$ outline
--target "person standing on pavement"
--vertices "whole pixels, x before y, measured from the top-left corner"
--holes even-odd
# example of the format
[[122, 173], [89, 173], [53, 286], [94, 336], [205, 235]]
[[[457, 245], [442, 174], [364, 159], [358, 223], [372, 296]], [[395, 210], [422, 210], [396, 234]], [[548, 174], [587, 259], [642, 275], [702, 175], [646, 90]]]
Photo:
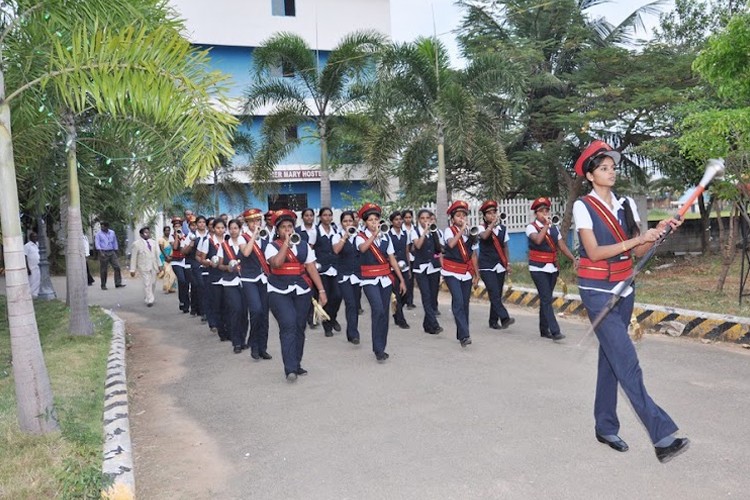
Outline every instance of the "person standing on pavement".
[[176, 276], [171, 266], [172, 254], [172, 247], [169, 241], [171, 230], [171, 226], [163, 226], [163, 235], [159, 239], [157, 243], [160, 249], [160, 260], [164, 271], [163, 274], [163, 291], [165, 294], [174, 293], [176, 286]]
[[338, 283], [338, 271], [339, 257], [334, 251], [332, 242], [338, 232], [335, 225], [332, 221], [333, 213], [331, 208], [325, 207], [319, 210], [319, 222], [315, 228], [315, 243], [310, 245], [314, 249], [319, 274], [326, 292], [327, 302], [324, 309], [330, 319], [322, 321], [325, 337], [333, 337], [333, 331], [340, 332], [341, 328], [337, 318], [342, 298]]
[[144, 299], [147, 307], [152, 307], [155, 299], [154, 295], [156, 284], [156, 274], [162, 270], [160, 263], [158, 246], [155, 240], [151, 239], [150, 230], [148, 227], [144, 227], [139, 230], [140, 238], [133, 243], [130, 265], [130, 270], [131, 278], [135, 276], [137, 270], [140, 273], [144, 288]]
[[553, 298], [553, 292], [559, 275], [558, 258], [558, 249], [576, 265], [577, 261], [565, 242], [556, 225], [552, 223], [550, 215], [551, 201], [546, 197], [541, 197], [532, 202], [531, 209], [535, 214], [535, 220], [527, 226], [526, 233], [528, 240], [529, 255], [528, 260], [531, 277], [537, 289], [540, 307], [539, 316], [539, 325], [541, 337], [557, 341], [565, 338], [559, 327], [552, 304]]
[[119, 288], [127, 286], [122, 283], [121, 270], [117, 254], [119, 248], [117, 239], [114, 231], [110, 230], [109, 223], [105, 221], [100, 224], [101, 229], [95, 236], [95, 247], [99, 255], [101, 290], [107, 290], [107, 282], [108, 266], [111, 265], [114, 271], [115, 288]]
[[209, 230], [207, 226], [207, 220], [205, 216], [199, 215], [195, 221], [195, 229], [193, 233], [195, 236], [194, 244], [195, 248], [195, 265], [191, 269], [193, 280], [193, 288], [196, 292], [196, 297], [197, 305], [193, 304], [193, 310], [197, 311], [201, 317], [201, 323], [207, 322], [207, 289], [206, 278], [208, 275], [208, 271], [200, 262], [197, 255], [200, 248], [204, 246], [210, 236]]
[[468, 226], [468, 205], [465, 201], [457, 200], [448, 208], [447, 213], [450, 217], [451, 225], [442, 232], [446, 242], [444, 248], [443, 265], [441, 273], [451, 295], [452, 302], [451, 306], [457, 329], [457, 337], [462, 348], [472, 343], [469, 327], [469, 306], [472, 287], [477, 285], [479, 277], [477, 269], [477, 259], [474, 249], [476, 242], [476, 235], [472, 235]]
[[430, 210], [422, 209], [417, 214], [418, 222], [414, 229], [415, 235], [413, 242], [415, 259], [414, 264], [415, 279], [420, 291], [421, 301], [424, 312], [423, 329], [426, 333], [435, 335], [443, 331], [437, 320], [435, 307], [439, 290], [441, 265], [439, 257], [442, 249], [439, 233], [436, 227], [431, 227], [433, 214]]
[[498, 214], [498, 203], [493, 200], [488, 200], [480, 206], [480, 211], [483, 215], [483, 224], [479, 226], [479, 250], [478, 261], [480, 275], [485, 286], [491, 304], [489, 322], [489, 327], [493, 329], [505, 329], [516, 321], [510, 316], [502, 302], [503, 290], [506, 274], [510, 272], [508, 244], [509, 238], [506, 227], [502, 223]]
[[[574, 220], [581, 244], [581, 258], [577, 270], [580, 296], [592, 322], [607, 306], [615, 289], [632, 275], [632, 256], [642, 257], [669, 226], [675, 229], [682, 223], [674, 219], [663, 220], [654, 228], [640, 235], [637, 207], [631, 198], [618, 198], [612, 191], [616, 178], [616, 167], [622, 155], [602, 141], [593, 141], [574, 165], [577, 175], [585, 178], [593, 186], [590, 194], [575, 201], [573, 209]], [[689, 439], [675, 437], [678, 427], [667, 413], [654, 402], [647, 392], [635, 348], [627, 332], [634, 305], [634, 289], [621, 290], [620, 299], [595, 330], [600, 345], [594, 410], [596, 440], [620, 452], [628, 451], [628, 446], [619, 436], [619, 420], [616, 412], [618, 385], [622, 388], [633, 408], [648, 432], [660, 462], [666, 462], [688, 449]]]
[[83, 246], [86, 265], [87, 278], [88, 286], [93, 285], [95, 281], [93, 277], [90, 272], [89, 264], [88, 259], [91, 253], [90, 244], [89, 240], [85, 232], [82, 235], [82, 242]]
[[292, 237], [299, 238], [295, 231], [296, 214], [292, 210], [285, 209], [274, 212], [271, 222], [275, 229], [275, 240], [266, 246], [265, 254], [270, 270], [268, 277], [268, 288], [270, 309], [279, 324], [279, 332], [285, 375], [288, 382], [294, 382], [298, 377], [308, 373], [301, 365], [305, 341], [305, 329], [309, 310], [311, 306], [311, 286], [315, 286], [319, 294], [319, 304], [324, 307], [327, 301], [326, 293], [316, 267], [315, 251], [300, 239], [295, 242]]
[[405, 282], [395, 258], [393, 245], [387, 235], [388, 231], [387, 224], [382, 229], [380, 224], [382, 209], [374, 203], [366, 203], [359, 211], [359, 215], [365, 226], [356, 236], [355, 243], [360, 253], [360, 265], [361, 285], [370, 305], [371, 315], [372, 346], [377, 362], [382, 363], [389, 359], [389, 354], [385, 351], [388, 337], [390, 300], [394, 280], [392, 273], [396, 275], [399, 285], [396, 293], [404, 294], [406, 290]]
[[40, 256], [37, 233], [32, 231], [29, 235], [27, 243], [24, 246], [24, 251], [26, 263], [29, 284], [32, 298], [37, 298], [40, 290], [40, 267], [39, 269]]
[[225, 225], [222, 219], [218, 218], [208, 225], [212, 229], [210, 237], [202, 242], [198, 252], [198, 260], [207, 270], [206, 282], [207, 296], [206, 304], [208, 325], [211, 332], [216, 333], [221, 341], [230, 341], [229, 331], [226, 324], [223, 312], [223, 287], [221, 283], [223, 273], [218, 266], [223, 257], [222, 244], [225, 240]]
[[183, 220], [178, 217], [173, 217], [172, 222], [173, 231], [169, 238], [169, 242], [172, 248], [171, 261], [171, 265], [177, 279], [179, 309], [184, 313], [190, 313], [190, 298], [191, 266], [186, 260], [186, 254], [192, 249], [193, 243], [182, 230]]
[[267, 285], [268, 281], [267, 277], [270, 272], [265, 256], [265, 249], [269, 242], [268, 239], [259, 237], [262, 214], [261, 209], [247, 209], [243, 214], [247, 230], [243, 235], [246, 241], [241, 250], [240, 261], [241, 265], [240, 278], [242, 282], [243, 306], [249, 317], [249, 327], [250, 331], [248, 343], [251, 351], [251, 357], [255, 360], [269, 360], [273, 357], [267, 352], [269, 323], [269, 309]]
[[[393, 246], [395, 254], [394, 254], [400, 270], [406, 282], [407, 293], [411, 279], [409, 244], [409, 237], [407, 232], [403, 228], [403, 221], [400, 211], [395, 211], [389, 217], [391, 228], [388, 234]], [[406, 294], [395, 293], [396, 309], [393, 316], [395, 324], [403, 329], [409, 329], [410, 327], [405, 318], [403, 310], [406, 302]]]
[[413, 270], [415, 258], [414, 252], [413, 241], [416, 237], [414, 220], [414, 212], [410, 209], [402, 210], [403, 229], [408, 238], [409, 262], [409, 271], [407, 278], [406, 308], [409, 310], [416, 308], [414, 301], [414, 277]]
[[360, 342], [360, 333], [358, 329], [358, 308], [357, 293], [361, 292], [359, 272], [360, 270], [359, 253], [354, 243], [357, 231], [352, 211], [343, 211], [340, 218], [342, 229], [332, 240], [333, 250], [339, 257], [338, 277], [338, 285], [342, 295], [345, 306], [345, 313], [347, 324], [346, 328], [347, 340], [357, 346]]
[[238, 354], [247, 347], [247, 321], [243, 321], [243, 315], [248, 314], [243, 306], [244, 302], [242, 292], [240, 252], [246, 241], [241, 235], [242, 222], [233, 218], [228, 224], [229, 236], [221, 244], [217, 254], [219, 258], [217, 268], [223, 272], [222, 276], [218, 283], [223, 287], [223, 306], [221, 312], [225, 317], [225, 325], [232, 343], [234, 353]]

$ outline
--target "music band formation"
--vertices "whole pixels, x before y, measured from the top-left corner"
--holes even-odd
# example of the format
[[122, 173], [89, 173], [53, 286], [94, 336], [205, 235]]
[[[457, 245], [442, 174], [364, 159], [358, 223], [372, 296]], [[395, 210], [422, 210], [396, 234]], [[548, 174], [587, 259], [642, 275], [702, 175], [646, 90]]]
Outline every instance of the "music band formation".
[[[331, 337], [343, 329], [337, 318], [343, 301], [346, 341], [356, 345], [361, 342], [358, 325], [362, 292], [371, 307], [371, 347], [377, 361], [383, 363], [390, 357], [386, 351], [392, 304], [394, 324], [408, 330], [403, 308], [414, 308], [414, 283], [420, 290], [424, 332], [434, 335], [441, 333], [437, 298], [441, 276], [450, 293], [457, 340], [463, 349], [471, 344], [469, 306], [472, 289], [481, 277], [491, 304], [488, 327], [499, 330], [508, 328], [515, 322], [502, 303], [503, 284], [509, 271], [508, 232], [495, 200], [481, 204], [482, 225], [468, 227], [469, 204], [459, 200], [448, 207], [449, 227], [439, 230], [434, 213], [426, 209], [401, 211], [390, 214], [386, 223], [380, 206], [368, 202], [357, 211], [343, 211], [337, 225], [330, 208], [320, 209], [316, 225], [312, 208], [303, 211], [300, 225], [294, 212], [286, 209], [264, 213], [259, 209], [247, 209], [236, 219], [196, 217], [173, 218], [171, 231], [166, 227], [160, 250], [162, 260], [170, 265], [176, 277], [180, 311], [199, 317], [223, 341], [231, 341], [234, 354], [249, 348], [253, 360], [272, 360], [267, 349], [270, 311], [278, 323], [282, 359], [286, 378], [290, 383], [308, 372], [302, 366], [306, 330], [320, 314], [324, 336]], [[638, 210], [630, 197], [619, 198], [612, 192], [621, 155], [601, 140], [593, 142], [575, 164], [576, 173], [591, 183], [592, 191], [574, 203], [573, 216], [580, 243], [578, 258], [570, 251], [550, 214], [551, 200], [542, 196], [530, 205], [536, 217], [527, 227], [529, 271], [539, 293], [539, 336], [557, 341], [564, 338], [552, 307], [552, 294], [559, 274], [558, 253], [574, 262], [582, 301], [592, 319], [603, 310], [617, 285], [632, 275], [632, 256], [642, 256], [669, 224], [675, 229], [681, 223], [671, 218], [640, 235]], [[622, 388], [648, 432], [659, 460], [665, 462], [687, 449], [688, 439], [675, 437], [676, 423], [649, 397], [628, 329], [635, 299], [632, 286], [595, 330], [600, 345], [594, 414], [596, 439], [622, 453], [629, 448], [619, 436], [619, 423], [616, 412], [618, 384]], [[147, 305], [153, 304], [153, 293], [145, 292]]]

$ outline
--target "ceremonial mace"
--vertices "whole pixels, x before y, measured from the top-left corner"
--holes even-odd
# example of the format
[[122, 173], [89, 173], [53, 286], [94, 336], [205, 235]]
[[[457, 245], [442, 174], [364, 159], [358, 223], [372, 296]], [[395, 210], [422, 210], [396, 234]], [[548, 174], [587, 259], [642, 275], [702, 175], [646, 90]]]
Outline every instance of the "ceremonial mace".
[[[622, 294], [633, 282], [636, 277], [654, 255], [656, 250], [663, 242], [672, 231], [672, 226], [668, 225], [665, 230], [643, 257], [638, 262], [633, 271], [632, 275], [626, 280], [619, 283], [613, 290], [612, 296], [606, 306], [594, 320], [579, 344], [593, 332], [616, 305], [620, 299]], [[677, 214], [673, 219], [681, 220], [699, 196], [703, 194], [706, 188], [714, 178], [722, 178], [725, 168], [724, 161], [720, 159], [709, 159], [704, 174], [696, 189], [689, 198], [679, 209]]]

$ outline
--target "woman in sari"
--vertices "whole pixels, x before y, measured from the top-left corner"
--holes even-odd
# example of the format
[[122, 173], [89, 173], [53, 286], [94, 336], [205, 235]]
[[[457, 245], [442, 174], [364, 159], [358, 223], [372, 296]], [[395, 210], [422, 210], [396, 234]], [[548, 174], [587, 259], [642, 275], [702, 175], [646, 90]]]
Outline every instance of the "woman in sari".
[[159, 238], [158, 243], [160, 250], [160, 262], [163, 269], [161, 276], [163, 279], [163, 292], [166, 294], [176, 292], [177, 286], [177, 279], [170, 263], [171, 261], [172, 247], [169, 241], [169, 237], [171, 230], [171, 226], [164, 226], [163, 231], [163, 236]]

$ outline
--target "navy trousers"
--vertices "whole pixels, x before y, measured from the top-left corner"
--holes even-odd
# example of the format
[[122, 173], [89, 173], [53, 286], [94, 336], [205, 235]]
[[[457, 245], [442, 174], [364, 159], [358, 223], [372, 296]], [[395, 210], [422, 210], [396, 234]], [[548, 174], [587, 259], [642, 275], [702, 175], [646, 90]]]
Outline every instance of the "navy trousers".
[[494, 271], [480, 271], [480, 276], [485, 285], [486, 290], [491, 304], [489, 322], [490, 325], [497, 325], [499, 321], [505, 321], [509, 318], [509, 314], [502, 302], [503, 288], [506, 275], [505, 271], [499, 273]]
[[435, 303], [439, 291], [440, 273], [438, 272], [428, 274], [424, 272], [422, 273], [415, 273], [415, 277], [420, 291], [421, 299], [421, 303], [424, 311], [423, 328], [425, 332], [434, 333], [440, 325], [437, 321]]
[[305, 330], [308, 314], [311, 307], [311, 297], [310, 293], [299, 295], [294, 291], [287, 294], [282, 294], [270, 291], [268, 295], [270, 308], [279, 325], [279, 334], [285, 374], [295, 373], [299, 370], [304, 350], [305, 338]]
[[466, 280], [462, 281], [452, 276], [444, 276], [444, 280], [450, 291], [452, 300], [451, 305], [452, 311], [457, 329], [457, 339], [460, 340], [470, 337], [469, 328], [469, 303], [471, 294], [472, 280]]
[[414, 265], [412, 261], [409, 266], [409, 271], [406, 273], [404, 273], [404, 277], [407, 291], [405, 298], [406, 305], [410, 306], [414, 306], [414, 284], [415, 278], [413, 270]]
[[191, 270], [190, 268], [186, 269], [180, 266], [173, 265], [172, 268], [176, 276], [178, 283], [178, 291], [179, 307], [181, 311], [188, 312], [190, 308], [190, 282], [192, 278]]
[[[616, 411], [618, 383], [619, 383], [636, 413], [646, 428], [653, 444], [677, 431], [677, 426], [665, 411], [656, 404], [649, 395], [644, 385], [642, 372], [636, 352], [627, 330], [634, 306], [634, 293], [621, 299], [595, 330], [596, 335], [600, 343], [595, 404], [594, 412], [597, 432], [603, 435], [617, 435], [620, 427]], [[590, 318], [596, 318], [605, 307], [611, 296], [609, 293], [580, 289], [581, 298]]]
[[225, 320], [225, 327], [234, 347], [245, 345], [247, 332], [247, 322], [242, 320], [246, 315], [246, 310], [244, 306], [242, 287], [238, 285], [236, 286], [224, 286], [223, 297], [223, 307], [221, 314]]
[[260, 280], [253, 282], [243, 281], [243, 306], [245, 310], [249, 315], [249, 329], [250, 327], [249, 343], [251, 350], [258, 353], [267, 351], [269, 323], [269, 307], [267, 285]]
[[205, 284], [202, 273], [202, 270], [200, 266], [196, 261], [191, 264], [191, 282], [190, 297], [191, 311], [198, 315], [205, 315], [205, 306], [204, 302], [205, 294], [204, 290]]
[[[394, 315], [393, 315], [395, 323], [398, 324], [406, 323], [404, 314], [403, 309], [406, 304], [406, 295], [401, 295], [399, 289], [394, 289], [393, 292], [395, 295], [396, 305], [396, 309]], [[404, 273], [404, 276], [408, 273]]]
[[349, 340], [361, 338], [358, 328], [358, 303], [356, 297], [356, 292], [359, 291], [361, 292], [361, 288], [359, 284], [353, 284], [348, 280], [338, 283], [342, 294], [344, 305], [345, 303], [346, 328], [347, 338]]
[[548, 333], [553, 335], [561, 333], [552, 305], [553, 297], [553, 293], [559, 272], [549, 273], [538, 271], [531, 271], [530, 273], [537, 289], [540, 302], [539, 324], [540, 330], [540, 334]]
[[226, 328], [225, 321], [225, 317], [223, 313], [224, 286], [214, 283], [208, 286], [208, 305], [209, 303], [207, 319], [208, 319], [209, 328], [217, 328], [219, 337], [222, 339], [229, 339], [229, 333]]
[[330, 276], [321, 274], [320, 277], [327, 296], [327, 302], [324, 309], [332, 321], [336, 320], [339, 309], [342, 301], [342, 297], [338, 282], [338, 276]]
[[375, 285], [363, 285], [362, 289], [369, 302], [371, 311], [372, 333], [372, 347], [373, 351], [376, 355], [384, 353], [386, 348], [389, 324], [389, 318], [390, 298], [392, 290], [392, 286], [383, 287], [379, 284]]

